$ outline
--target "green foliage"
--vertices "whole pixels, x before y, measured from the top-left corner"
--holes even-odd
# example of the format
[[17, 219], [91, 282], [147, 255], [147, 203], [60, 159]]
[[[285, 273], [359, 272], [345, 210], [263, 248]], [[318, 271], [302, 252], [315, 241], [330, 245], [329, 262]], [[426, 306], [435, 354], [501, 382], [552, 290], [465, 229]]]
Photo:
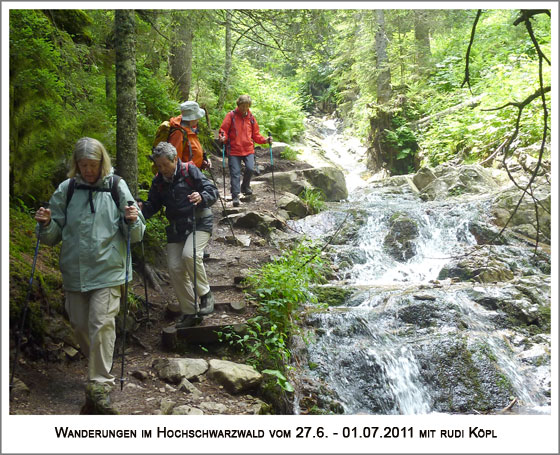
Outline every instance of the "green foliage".
[[311, 188], [306, 188], [300, 193], [299, 197], [305, 202], [311, 214], [316, 214], [323, 210], [325, 203], [325, 196], [323, 192], [319, 189]]
[[309, 288], [311, 284], [322, 282], [326, 265], [319, 255], [319, 249], [306, 242], [302, 242], [258, 270], [253, 270], [250, 276], [246, 279], [248, 298], [256, 302], [258, 306], [258, 313], [248, 321], [248, 330], [242, 334], [229, 330], [219, 334], [221, 341], [239, 349], [249, 355], [249, 361], [260, 367], [267, 367], [273, 370], [281, 370], [291, 355], [287, 345], [288, 338], [295, 329], [294, 320], [298, 319], [298, 312], [300, 305], [306, 302], [316, 302]]
[[296, 150], [288, 146], [286, 146], [284, 150], [281, 153], [281, 158], [288, 160], [294, 161], [298, 159], [299, 152]]
[[276, 378], [277, 380], [277, 384], [284, 390], [288, 392], [294, 392], [294, 390], [293, 386], [289, 383], [287, 379], [280, 371], [276, 370], [274, 370], [266, 369], [261, 372], [264, 374], [268, 374]]

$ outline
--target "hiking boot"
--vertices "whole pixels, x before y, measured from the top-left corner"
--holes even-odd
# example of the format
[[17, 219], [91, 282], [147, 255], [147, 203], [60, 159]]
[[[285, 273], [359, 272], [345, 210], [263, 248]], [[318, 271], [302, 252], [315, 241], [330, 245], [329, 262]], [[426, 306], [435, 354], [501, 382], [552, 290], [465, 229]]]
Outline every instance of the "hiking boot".
[[180, 329], [185, 328], [192, 327], [201, 323], [202, 322], [202, 318], [197, 316], [194, 314], [184, 314], [177, 322], [175, 325], [175, 329]]
[[253, 194], [253, 192], [251, 188], [249, 187], [245, 189], [242, 189], [242, 192], [243, 194], [248, 196]]
[[86, 401], [79, 414], [104, 415], [115, 415], [119, 413], [111, 406], [110, 393], [112, 389], [112, 385], [107, 383], [91, 382], [86, 385], [85, 391]]
[[240, 204], [239, 195], [234, 195], [232, 198], [233, 205], [234, 207], [238, 207]]
[[199, 314], [203, 315], [207, 315], [212, 313], [214, 309], [214, 305], [215, 303], [214, 298], [210, 290], [209, 292], [200, 298], [200, 307]]

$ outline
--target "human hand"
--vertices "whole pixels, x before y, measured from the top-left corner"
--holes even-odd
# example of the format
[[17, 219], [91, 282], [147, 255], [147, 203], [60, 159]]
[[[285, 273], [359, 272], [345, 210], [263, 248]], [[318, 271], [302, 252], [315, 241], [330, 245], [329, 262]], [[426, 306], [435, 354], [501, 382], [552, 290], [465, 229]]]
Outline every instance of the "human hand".
[[203, 200], [201, 195], [197, 192], [192, 192], [188, 197], [189, 202], [193, 203], [194, 205], [198, 205]]
[[51, 220], [51, 210], [47, 208], [41, 207], [36, 211], [35, 216], [35, 220], [40, 223], [43, 227], [45, 227], [49, 225]]
[[125, 206], [125, 220], [129, 223], [135, 223], [138, 217], [138, 209], [133, 205], [129, 206]]

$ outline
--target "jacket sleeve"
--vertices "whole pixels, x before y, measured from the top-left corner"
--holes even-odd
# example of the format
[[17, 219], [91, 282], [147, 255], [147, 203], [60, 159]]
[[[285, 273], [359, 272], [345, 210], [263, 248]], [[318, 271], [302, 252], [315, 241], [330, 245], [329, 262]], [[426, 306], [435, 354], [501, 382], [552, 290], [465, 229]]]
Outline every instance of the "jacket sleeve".
[[195, 166], [190, 165], [188, 169], [189, 174], [194, 181], [196, 190], [201, 196], [203, 200], [201, 204], [200, 203], [201, 207], [211, 207], [215, 203], [219, 196], [218, 194], [218, 190], [214, 184]]
[[155, 214], [162, 208], [163, 204], [162, 196], [156, 187], [156, 176], [153, 180], [148, 194], [148, 200], [143, 203], [142, 214], [146, 220], [150, 218]]
[[226, 142], [229, 138], [229, 133], [231, 126], [232, 121], [231, 117], [232, 117], [230, 113], [227, 113], [225, 117], [220, 128], [220, 129], [219, 133], [224, 135]]
[[131, 243], [141, 242], [145, 229], [145, 219], [136, 202], [134, 202], [134, 206], [138, 209], [138, 216], [136, 221], [130, 225], [125, 221], [124, 214], [125, 216], [124, 208], [128, 205], [127, 201], [135, 201], [124, 179], [121, 179], [118, 184], [119, 200], [119, 211], [121, 212], [120, 229], [126, 239], [127, 230], [129, 230]]
[[267, 143], [267, 138], [266, 138], [260, 134], [260, 130], [257, 121], [253, 115], [254, 122], [252, 128], [252, 132], [253, 138], [252, 136], [253, 141], [259, 144], [263, 144]]
[[69, 178], [60, 184], [53, 194], [49, 202], [49, 208], [51, 211], [51, 221], [48, 226], [43, 227], [38, 222], [36, 226], [36, 234], [41, 236], [40, 237], [41, 242], [47, 245], [55, 245], [62, 240], [62, 230], [66, 223], [66, 203], [68, 187], [70, 180]]

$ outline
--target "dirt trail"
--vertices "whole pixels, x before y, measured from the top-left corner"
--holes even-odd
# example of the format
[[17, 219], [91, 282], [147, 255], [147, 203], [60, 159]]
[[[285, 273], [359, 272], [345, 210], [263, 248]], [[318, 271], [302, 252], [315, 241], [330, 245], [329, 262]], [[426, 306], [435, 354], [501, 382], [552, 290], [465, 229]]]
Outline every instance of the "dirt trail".
[[[176, 301], [170, 284], [163, 282], [161, 294], [149, 287], [148, 295], [150, 304], [150, 326], [144, 316], [127, 341], [124, 389], [120, 390], [119, 380], [121, 373], [121, 336], [117, 337], [113, 371], [118, 381], [111, 396], [115, 408], [122, 414], [148, 415], [161, 413], [161, 400], [171, 400], [178, 405], [189, 405], [203, 410], [205, 414], [255, 414], [260, 408], [259, 401], [251, 395], [232, 396], [220, 386], [204, 377], [193, 384], [202, 393], [197, 397], [181, 391], [159, 379], [152, 368], [153, 360], [166, 357], [225, 358], [236, 362], [235, 356], [219, 344], [204, 346], [191, 345], [187, 352], [180, 355], [164, 350], [161, 341], [161, 332], [163, 328], [174, 324], [174, 314], [168, 310], [174, 308]], [[49, 415], [79, 414], [84, 401], [84, 388], [88, 361], [79, 353], [72, 359], [62, 356], [64, 360], [32, 360], [22, 355], [17, 372], [17, 377], [22, 379], [29, 389], [29, 393], [11, 397], [9, 414]], [[215, 239], [232, 234], [228, 223], [222, 223], [222, 204], [218, 201], [212, 206], [215, 221], [213, 235], [207, 251], [211, 256], [205, 260], [207, 273], [217, 303], [244, 302], [244, 293], [234, 284], [234, 278], [241, 275], [248, 269], [258, 267], [268, 261], [270, 256], [279, 253], [253, 230], [234, 228], [236, 235], [243, 234], [250, 235], [253, 241], [248, 247], [227, 245]], [[242, 198], [240, 210], [276, 213], [272, 188], [264, 183], [254, 184], [254, 195], [249, 198]], [[248, 301], [246, 311], [241, 314], [223, 311], [223, 306], [219, 305], [215, 313], [206, 318], [201, 325], [238, 323], [244, 321], [255, 311]], [[275, 172], [310, 166], [300, 162], [282, 160], [278, 155], [275, 159]], [[222, 195], [223, 189], [221, 157], [212, 156], [213, 174]], [[144, 299], [143, 278], [135, 273], [129, 291]], [[262, 171], [267, 168], [267, 162], [259, 154], [258, 163]], [[225, 204], [228, 209], [232, 207], [231, 198], [227, 197]], [[226, 188], [229, 196], [229, 179], [226, 178]]]

